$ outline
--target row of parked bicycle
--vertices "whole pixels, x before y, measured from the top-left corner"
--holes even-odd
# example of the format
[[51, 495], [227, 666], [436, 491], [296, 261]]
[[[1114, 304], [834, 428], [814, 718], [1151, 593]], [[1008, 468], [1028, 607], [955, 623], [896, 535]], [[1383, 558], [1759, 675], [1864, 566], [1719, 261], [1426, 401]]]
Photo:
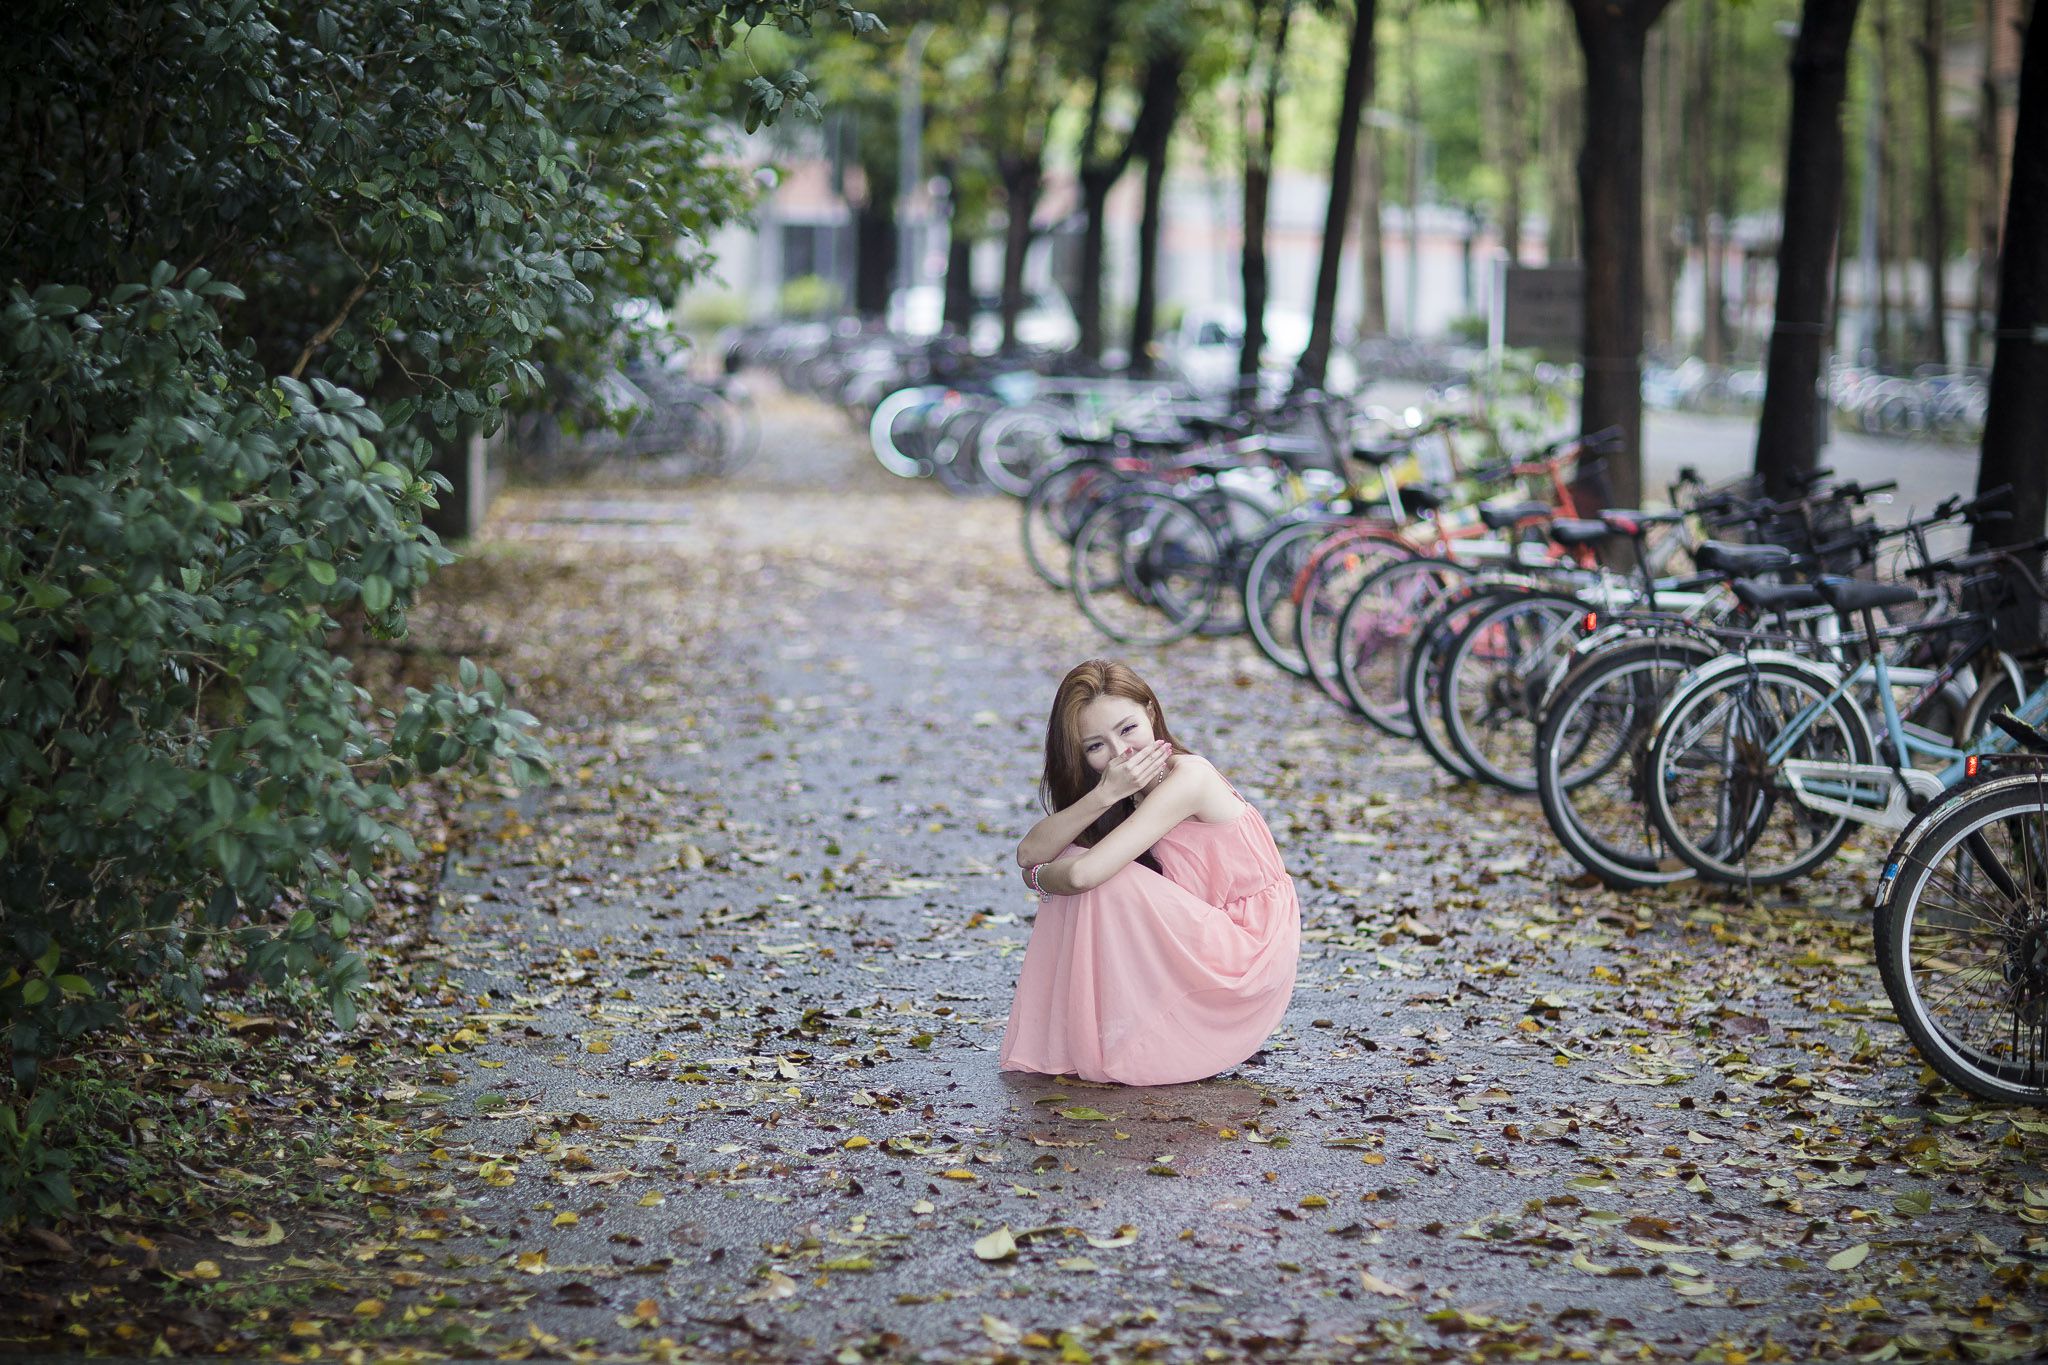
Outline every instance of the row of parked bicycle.
[[1753, 486], [1708, 487], [1688, 472], [1655, 509], [1589, 506], [1582, 491], [1610, 438], [1596, 433], [1507, 457], [1469, 418], [1420, 421], [1311, 393], [1253, 408], [1127, 377], [1030, 374], [958, 364], [940, 380], [925, 353], [871, 349], [782, 359], [793, 382], [850, 407], [886, 468], [1017, 496], [1028, 562], [1109, 637], [1132, 646], [1244, 631], [1269, 661], [1362, 723], [1418, 745], [1449, 774], [1534, 796], [1565, 851], [1609, 886], [1646, 889], [1693, 878], [1750, 887], [1790, 882], [1824, 866], [1860, 826], [1890, 835], [1873, 921], [1880, 972], [1901, 1024], [1936, 1072], [1978, 1096], [2048, 1103], [2048, 756], [2048, 684], [2036, 646], [2047, 596], [2037, 570], [2047, 540], [1947, 554], [1943, 542], [1995, 541], [2003, 513], [1993, 498], [1950, 501], [1902, 525], [1878, 525], [1868, 506], [1888, 490], [1809, 475], [1791, 500], [1765, 500]]

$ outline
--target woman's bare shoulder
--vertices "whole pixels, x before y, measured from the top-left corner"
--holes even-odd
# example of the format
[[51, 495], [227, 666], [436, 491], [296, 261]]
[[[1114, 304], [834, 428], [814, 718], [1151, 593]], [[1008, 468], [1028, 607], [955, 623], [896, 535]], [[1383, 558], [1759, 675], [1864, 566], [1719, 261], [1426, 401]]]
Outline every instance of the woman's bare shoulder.
[[1188, 753], [1177, 753], [1168, 780], [1176, 780], [1198, 804], [1198, 812], [1203, 818], [1218, 821], [1234, 816], [1237, 800], [1234, 789], [1213, 763], [1199, 755]]

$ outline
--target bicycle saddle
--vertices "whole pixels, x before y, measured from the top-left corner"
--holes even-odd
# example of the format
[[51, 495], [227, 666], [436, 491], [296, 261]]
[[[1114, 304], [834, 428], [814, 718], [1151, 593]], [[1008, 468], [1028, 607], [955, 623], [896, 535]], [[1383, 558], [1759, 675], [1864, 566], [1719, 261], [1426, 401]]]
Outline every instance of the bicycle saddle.
[[1381, 443], [1362, 443], [1353, 446], [1350, 452], [1352, 458], [1368, 465], [1379, 468], [1410, 453], [1413, 443], [1405, 440]]
[[1823, 600], [1818, 590], [1807, 584], [1769, 584], [1750, 579], [1738, 578], [1731, 583], [1732, 592], [1743, 605], [1760, 614], [1771, 615], [1822, 605]]
[[1402, 508], [1411, 515], [1420, 515], [1437, 510], [1450, 498], [1450, 491], [1440, 485], [1428, 484], [1411, 484], [1399, 486], [1398, 495]]
[[1492, 505], [1482, 504], [1478, 509], [1482, 523], [1490, 529], [1498, 531], [1511, 528], [1523, 522], [1553, 516], [1554, 508], [1549, 504], [1538, 501], [1526, 501], [1518, 503]]
[[1114, 444], [1137, 449], [1170, 450], [1183, 448], [1189, 444], [1187, 432], [1154, 429], [1118, 431], [1113, 439]]
[[1910, 585], [1873, 583], [1837, 575], [1824, 575], [1815, 579], [1813, 585], [1824, 600], [1839, 614], [1845, 615], [1865, 610], [1912, 603], [1919, 600], [1919, 593]]
[[1745, 578], [1767, 573], [1783, 571], [1792, 565], [1795, 555], [1786, 547], [1769, 544], [1746, 544], [1709, 540], [1693, 553], [1694, 563], [1703, 570]]
[[1613, 532], [1632, 537], [1642, 534], [1645, 528], [1652, 525], [1669, 524], [1682, 520], [1686, 513], [1676, 510], [1647, 511], [1636, 509], [1610, 509], [1599, 511], [1599, 517]]
[[1595, 519], [1559, 518], [1553, 520], [1548, 528], [1549, 537], [1559, 545], [1569, 548], [1592, 544], [1613, 534], [1605, 522]]

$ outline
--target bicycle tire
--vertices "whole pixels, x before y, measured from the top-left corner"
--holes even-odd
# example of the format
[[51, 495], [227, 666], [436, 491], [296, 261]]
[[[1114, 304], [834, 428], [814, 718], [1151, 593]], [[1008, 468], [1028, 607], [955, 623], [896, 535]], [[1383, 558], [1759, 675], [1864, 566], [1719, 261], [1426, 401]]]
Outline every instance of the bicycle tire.
[[[1814, 673], [1774, 660], [1764, 660], [1696, 682], [1682, 681], [1655, 722], [1648, 755], [1650, 813], [1673, 852], [1706, 879], [1728, 884], [1775, 885], [1802, 877], [1832, 857], [1856, 826], [1849, 816], [1814, 811], [1777, 793], [1777, 778], [1760, 757], [1802, 707], [1823, 701], [1830, 690]], [[1875, 748], [1864, 716], [1846, 695], [1837, 697], [1801, 738], [1796, 756], [1804, 759], [1871, 764]], [[1773, 828], [1772, 819], [1781, 809], [1792, 817]], [[1731, 719], [1734, 726], [1717, 737], [1715, 729]], [[1714, 776], [1720, 767], [1728, 769], [1727, 781]]]
[[1690, 636], [1666, 636], [1621, 642], [1579, 661], [1555, 690], [1539, 726], [1534, 749], [1537, 792], [1547, 821], [1566, 852], [1609, 887], [1642, 889], [1692, 879], [1695, 871], [1672, 854], [1644, 804], [1645, 760], [1654, 720], [1680, 678], [1718, 654], [1713, 646]]
[[[1875, 918], [1874, 928], [1881, 979], [1899, 1022], [1923, 1060], [1946, 1080], [1972, 1095], [2002, 1103], [2048, 1104], [2048, 769], [2029, 775], [1996, 778], [1952, 795], [1927, 814], [1925, 828], [1910, 831], [1911, 851], [1886, 873], [1893, 883]], [[1988, 1029], [1974, 1026], [1973, 1014], [1992, 1023]]]
[[1408, 648], [1417, 627], [1434, 602], [1475, 571], [1445, 559], [1415, 556], [1383, 566], [1360, 583], [1338, 618], [1335, 636], [1340, 648], [1334, 667], [1347, 707], [1383, 732], [1398, 738], [1414, 738], [1414, 721], [1398, 688], [1407, 666]]
[[1454, 780], [1471, 780], [1476, 775], [1458, 754], [1443, 723], [1439, 702], [1444, 676], [1443, 664], [1453, 643], [1474, 615], [1493, 601], [1500, 586], [1475, 578], [1445, 594], [1419, 621], [1402, 670], [1401, 692], [1414, 739], [1429, 757]]
[[1468, 621], [1447, 654], [1438, 705], [1452, 748], [1478, 779], [1514, 792], [1534, 793], [1536, 784], [1533, 752], [1542, 692], [1550, 667], [1574, 641], [1573, 625], [1585, 614], [1583, 602], [1567, 594], [1537, 590], [1506, 594]]
[[1317, 546], [1299, 578], [1295, 594], [1298, 605], [1297, 634], [1310, 669], [1309, 677], [1334, 701], [1349, 711], [1357, 709], [1340, 680], [1339, 643], [1342, 639], [1339, 621], [1362, 584], [1390, 564], [1418, 558], [1416, 548], [1394, 533], [1374, 526], [1350, 525], [1335, 532]]
[[1081, 525], [1103, 500], [1126, 486], [1130, 479], [1109, 460], [1084, 454], [1072, 457], [1041, 470], [1024, 502], [1021, 536], [1026, 559], [1035, 573], [1051, 587], [1064, 591], [1070, 587], [1068, 571], [1073, 541]]
[[1262, 654], [1286, 675], [1308, 678], [1310, 667], [1298, 640], [1298, 603], [1293, 597], [1293, 584], [1314, 545], [1342, 523], [1340, 518], [1323, 515], [1276, 524], [1252, 551], [1241, 592], [1247, 631]]
[[1069, 571], [1070, 589], [1083, 615], [1107, 637], [1127, 645], [1164, 645], [1200, 631], [1215, 603], [1225, 565], [1224, 549], [1205, 517], [1185, 500], [1158, 488], [1137, 488], [1112, 499], [1094, 511], [1075, 536]]

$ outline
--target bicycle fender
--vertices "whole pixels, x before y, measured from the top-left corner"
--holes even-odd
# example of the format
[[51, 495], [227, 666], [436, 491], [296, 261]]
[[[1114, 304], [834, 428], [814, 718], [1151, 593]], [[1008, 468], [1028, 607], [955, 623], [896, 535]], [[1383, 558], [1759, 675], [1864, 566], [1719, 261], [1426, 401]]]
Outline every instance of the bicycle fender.
[[2045, 781], [2040, 772], [2009, 772], [1985, 777], [1958, 785], [1920, 812], [1900, 833], [1888, 853], [1872, 903], [1872, 909], [1881, 909], [1888, 905], [1899, 874], [1931, 827], [1965, 801], [2017, 787], [2040, 787]]
[[[1662, 733], [1675, 709], [1700, 686], [1733, 672], [1745, 671], [1754, 663], [1777, 663], [1803, 673], [1824, 692], [1832, 691], [1841, 682], [1842, 674], [1838, 668], [1789, 651], [1773, 650], [1756, 650], [1746, 654], [1724, 654], [1703, 664], [1685, 677], [1666, 699], [1653, 722], [1650, 733], [1654, 735]], [[1860, 724], [1866, 746], [1874, 751], [1875, 742], [1861, 708], [1852, 706], [1851, 710]]]
[[1724, 654], [1704, 664], [1691, 675], [1689, 682], [1703, 682], [1711, 678], [1717, 678], [1730, 671], [1744, 670], [1752, 663], [1776, 663], [1806, 673], [1814, 681], [1830, 691], [1840, 684], [1843, 675], [1839, 667], [1791, 651], [1777, 650], [1754, 650], [1746, 654], [1736, 653]]

